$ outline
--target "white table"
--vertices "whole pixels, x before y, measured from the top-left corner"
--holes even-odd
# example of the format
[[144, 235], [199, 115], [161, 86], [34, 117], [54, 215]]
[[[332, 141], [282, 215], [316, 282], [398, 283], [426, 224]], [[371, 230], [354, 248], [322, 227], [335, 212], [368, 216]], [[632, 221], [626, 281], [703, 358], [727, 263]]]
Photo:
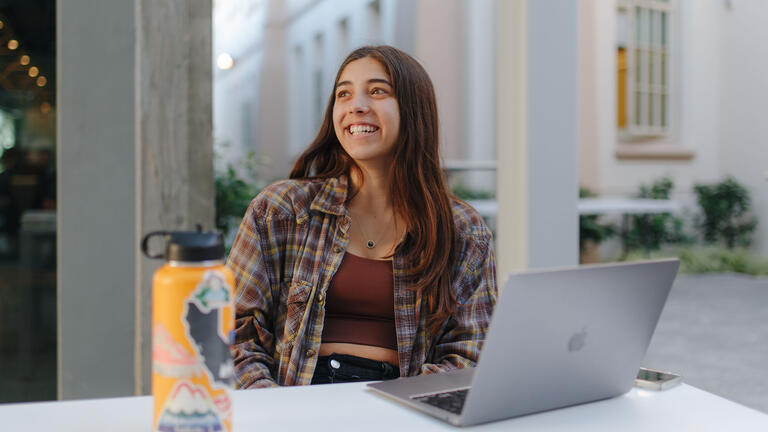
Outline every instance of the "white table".
[[[459, 429], [371, 393], [363, 383], [237, 391], [234, 396], [234, 428], [235, 432], [268, 431], [439, 431], [479, 430], [484, 431], [646, 431], [768, 431], [768, 415], [748, 408], [685, 384], [663, 392], [657, 392], [635, 389], [625, 395], [607, 400], [473, 427]], [[91, 431], [129, 432], [150, 431], [152, 418], [152, 398], [140, 397], [0, 405], [0, 429], [5, 432], [34, 431], [86, 432]]]

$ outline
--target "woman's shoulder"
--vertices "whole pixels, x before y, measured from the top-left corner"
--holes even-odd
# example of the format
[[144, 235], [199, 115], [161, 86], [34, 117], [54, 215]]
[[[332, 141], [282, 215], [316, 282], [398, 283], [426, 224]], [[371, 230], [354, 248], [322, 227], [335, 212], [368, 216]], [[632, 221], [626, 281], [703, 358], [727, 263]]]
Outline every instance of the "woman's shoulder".
[[471, 239], [474, 241], [492, 242], [492, 233], [485, 222], [483, 218], [474, 208], [464, 201], [452, 196], [451, 200], [454, 225], [457, 236], [461, 239]]
[[321, 188], [324, 182], [323, 180], [291, 179], [276, 181], [263, 189], [252, 201], [251, 208], [258, 218], [268, 219], [276, 217], [296, 217], [301, 214], [306, 212], [315, 197]]

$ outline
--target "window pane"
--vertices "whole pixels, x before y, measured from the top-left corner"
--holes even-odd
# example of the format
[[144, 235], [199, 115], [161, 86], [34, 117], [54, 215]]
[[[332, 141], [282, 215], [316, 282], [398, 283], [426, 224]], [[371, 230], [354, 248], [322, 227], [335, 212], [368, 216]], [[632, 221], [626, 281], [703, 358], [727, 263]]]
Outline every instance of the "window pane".
[[636, 49], [635, 52], [635, 63], [634, 67], [635, 71], [635, 83], [639, 84], [642, 82], [641, 71], [641, 64], [642, 50], [640, 49]]
[[667, 102], [667, 96], [664, 92], [661, 95], [661, 126], [665, 128], [667, 126], [667, 122], [666, 118], [667, 112], [666, 106]]
[[666, 57], [666, 53], [667, 52], [663, 51], [659, 54], [660, 58], [660, 68], [661, 72], [660, 73], [661, 85], [662, 85], [665, 91], [667, 82]]
[[634, 123], [638, 126], [642, 125], [641, 118], [641, 100], [643, 95], [640, 91], [636, 91], [634, 95], [635, 106], [634, 115]]
[[666, 47], [667, 43], [667, 12], [661, 12], [661, 45], [665, 47]]
[[643, 25], [642, 16], [642, 11], [640, 7], [635, 7], [635, 24], [636, 34], [635, 38], [636, 42], [642, 42], [643, 38], [642, 37], [642, 29]]
[[655, 77], [654, 70], [654, 55], [653, 51], [649, 50], [646, 52], [647, 64], [647, 83], [649, 87], [648, 90], [651, 90], [651, 88], [655, 82], [654, 77]]
[[646, 105], [647, 112], [645, 120], [645, 124], [649, 126], [652, 125], [654, 116], [653, 113], [653, 101], [654, 103], [653, 96], [655, 96], [651, 93], [648, 93], [646, 99], [647, 107]]
[[617, 100], [618, 104], [617, 111], [617, 123], [619, 128], [625, 128], [627, 123], [627, 81], [626, 77], [627, 73], [627, 57], [625, 48], [618, 48], [617, 55]]

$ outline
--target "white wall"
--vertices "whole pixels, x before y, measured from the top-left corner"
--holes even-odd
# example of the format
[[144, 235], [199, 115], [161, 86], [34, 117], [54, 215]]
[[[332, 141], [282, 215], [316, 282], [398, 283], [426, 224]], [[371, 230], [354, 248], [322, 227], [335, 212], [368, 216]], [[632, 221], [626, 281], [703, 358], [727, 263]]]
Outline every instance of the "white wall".
[[717, 138], [721, 147], [720, 160], [722, 174], [732, 175], [751, 192], [753, 210], [759, 215], [758, 230], [755, 236], [755, 248], [762, 255], [768, 255], [768, 181], [765, 177], [768, 167], [768, 88], [768, 58], [765, 54], [768, 38], [768, 3], [760, 1], [733, 0], [730, 9], [722, 7], [718, 11], [722, 21], [722, 36], [720, 42], [720, 56], [721, 72], [719, 81], [721, 92], [719, 101], [721, 121], [720, 133]]

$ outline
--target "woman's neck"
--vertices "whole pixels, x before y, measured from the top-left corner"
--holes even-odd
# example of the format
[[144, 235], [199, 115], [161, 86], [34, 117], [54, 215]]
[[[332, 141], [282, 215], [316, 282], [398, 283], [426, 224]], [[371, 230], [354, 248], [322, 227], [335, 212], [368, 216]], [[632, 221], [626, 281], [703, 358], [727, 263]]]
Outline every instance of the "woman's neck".
[[351, 180], [356, 192], [350, 206], [356, 214], [389, 214], [392, 210], [391, 195], [391, 175], [388, 171], [378, 170], [367, 170], [361, 167], [361, 171], [353, 171], [351, 175]]

